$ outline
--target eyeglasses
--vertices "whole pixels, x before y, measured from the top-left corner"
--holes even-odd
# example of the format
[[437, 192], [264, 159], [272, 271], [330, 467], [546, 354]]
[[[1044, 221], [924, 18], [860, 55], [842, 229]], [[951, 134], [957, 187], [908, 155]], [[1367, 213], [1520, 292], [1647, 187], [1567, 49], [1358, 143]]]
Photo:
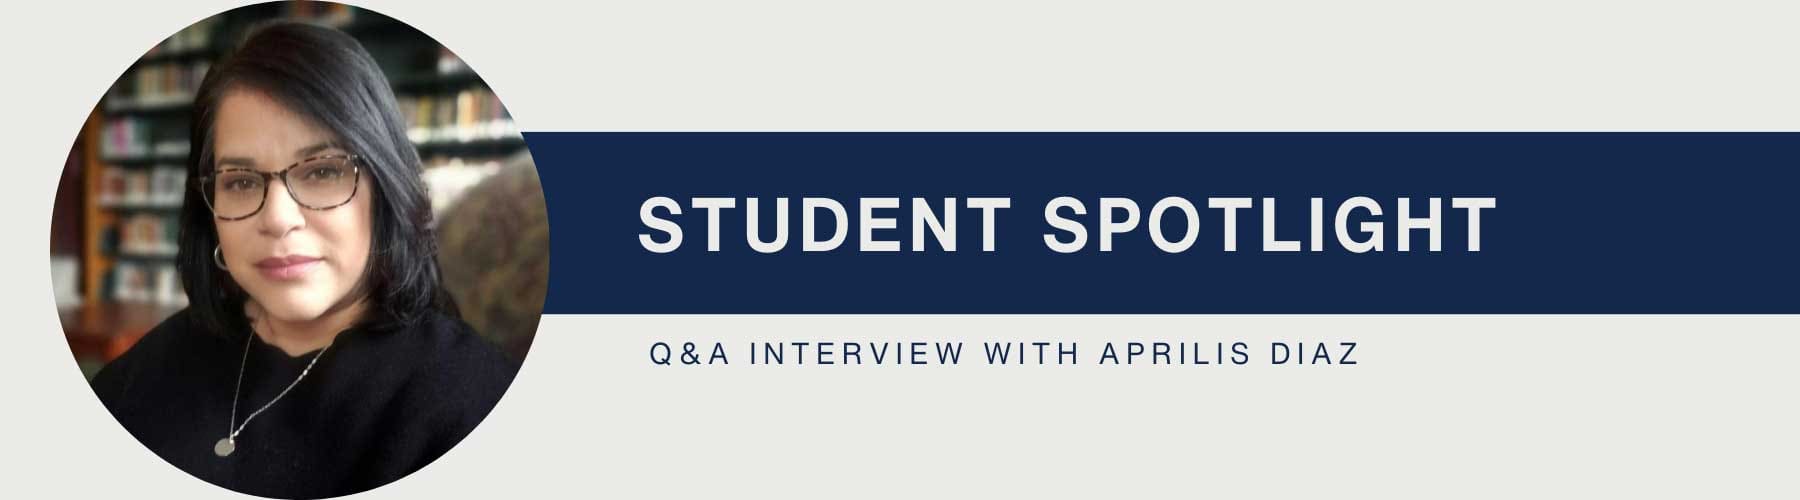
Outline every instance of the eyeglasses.
[[280, 178], [292, 199], [301, 206], [313, 210], [328, 210], [346, 204], [353, 199], [358, 189], [361, 158], [355, 155], [323, 155], [304, 159], [277, 172], [264, 172], [246, 168], [233, 168], [221, 169], [200, 178], [198, 188], [208, 206], [217, 218], [223, 220], [241, 220], [256, 215], [264, 207], [269, 184], [276, 178]]

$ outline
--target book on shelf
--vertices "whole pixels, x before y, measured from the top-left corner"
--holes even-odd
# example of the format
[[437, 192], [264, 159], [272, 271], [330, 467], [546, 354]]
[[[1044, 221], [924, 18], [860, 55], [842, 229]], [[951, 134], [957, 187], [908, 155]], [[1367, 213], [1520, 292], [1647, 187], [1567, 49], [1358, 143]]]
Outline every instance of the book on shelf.
[[417, 144], [462, 143], [476, 141], [517, 139], [521, 137], [516, 126], [493, 92], [485, 87], [476, 86], [451, 94], [413, 94], [399, 96], [399, 106], [407, 121], [409, 138]]
[[129, 168], [114, 166], [104, 167], [101, 171], [102, 178], [97, 201], [100, 206], [110, 208], [177, 208], [182, 203], [186, 184], [186, 173], [183, 167], [176, 165], [157, 165], [149, 168]]
[[187, 299], [183, 291], [176, 268], [172, 263], [157, 263], [121, 262], [113, 267], [107, 278], [109, 282], [109, 298], [116, 302], [143, 303], [175, 307], [187, 305]]
[[117, 256], [131, 258], [163, 258], [175, 256], [177, 250], [178, 224], [178, 214], [170, 213], [133, 213], [119, 218], [112, 231], [116, 233], [116, 244], [113, 249]]
[[215, 28], [222, 21], [217, 17], [210, 17], [190, 25], [151, 48], [144, 56], [147, 57], [205, 52], [210, 51], [213, 45], [213, 36]]
[[102, 128], [99, 147], [103, 161], [134, 161], [148, 159], [185, 159], [190, 147], [184, 129], [167, 126], [158, 127], [150, 119], [134, 116], [125, 116], [107, 119]]
[[183, 62], [162, 62], [149, 64], [133, 69], [129, 78], [121, 80], [107, 96], [106, 110], [116, 112], [124, 112], [147, 109], [181, 106], [192, 102], [194, 95], [210, 66], [210, 61], [200, 60]]

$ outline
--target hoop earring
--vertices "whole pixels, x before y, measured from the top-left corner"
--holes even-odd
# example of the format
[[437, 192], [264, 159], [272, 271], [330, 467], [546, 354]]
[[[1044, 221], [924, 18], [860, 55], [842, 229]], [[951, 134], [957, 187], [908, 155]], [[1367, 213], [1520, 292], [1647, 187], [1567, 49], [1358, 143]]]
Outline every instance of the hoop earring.
[[216, 245], [212, 256], [215, 264], [220, 270], [229, 270], [222, 259], [221, 248]]

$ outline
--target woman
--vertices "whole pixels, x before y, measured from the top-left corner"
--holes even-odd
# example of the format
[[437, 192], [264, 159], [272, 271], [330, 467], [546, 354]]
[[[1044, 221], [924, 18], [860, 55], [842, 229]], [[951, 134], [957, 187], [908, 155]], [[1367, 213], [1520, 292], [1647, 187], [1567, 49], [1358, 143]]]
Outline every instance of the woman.
[[421, 177], [421, 166], [388, 83], [368, 53], [351, 37], [327, 27], [288, 22], [264, 26], [209, 72], [195, 98], [189, 178], [195, 180], [181, 213], [178, 267], [191, 306], [162, 323], [95, 377], [94, 390], [127, 430], [170, 464], [210, 482], [245, 493], [283, 497], [339, 496], [379, 486], [425, 466], [466, 436], [497, 402], [515, 374], [517, 366], [463, 323], [439, 276], [429, 203]]

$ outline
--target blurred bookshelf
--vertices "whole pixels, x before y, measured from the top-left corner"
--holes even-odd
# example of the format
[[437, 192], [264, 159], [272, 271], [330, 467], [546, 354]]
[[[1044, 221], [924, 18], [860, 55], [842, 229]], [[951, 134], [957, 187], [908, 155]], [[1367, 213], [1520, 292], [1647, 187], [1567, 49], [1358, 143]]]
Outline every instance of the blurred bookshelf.
[[394, 87], [412, 139], [419, 150], [435, 211], [442, 212], [465, 191], [495, 173], [506, 160], [526, 150], [521, 134], [488, 86], [453, 54], [414, 28], [380, 14], [338, 4], [287, 2], [246, 7], [204, 20], [166, 39], [132, 64], [101, 100], [85, 124], [64, 169], [52, 231], [52, 266], [66, 337], [88, 377], [126, 349], [152, 327], [187, 304], [174, 261], [183, 196], [192, 187], [185, 175], [189, 157], [190, 109], [195, 92], [206, 73], [254, 24], [278, 18], [297, 18], [334, 26], [357, 38], [374, 57]]

